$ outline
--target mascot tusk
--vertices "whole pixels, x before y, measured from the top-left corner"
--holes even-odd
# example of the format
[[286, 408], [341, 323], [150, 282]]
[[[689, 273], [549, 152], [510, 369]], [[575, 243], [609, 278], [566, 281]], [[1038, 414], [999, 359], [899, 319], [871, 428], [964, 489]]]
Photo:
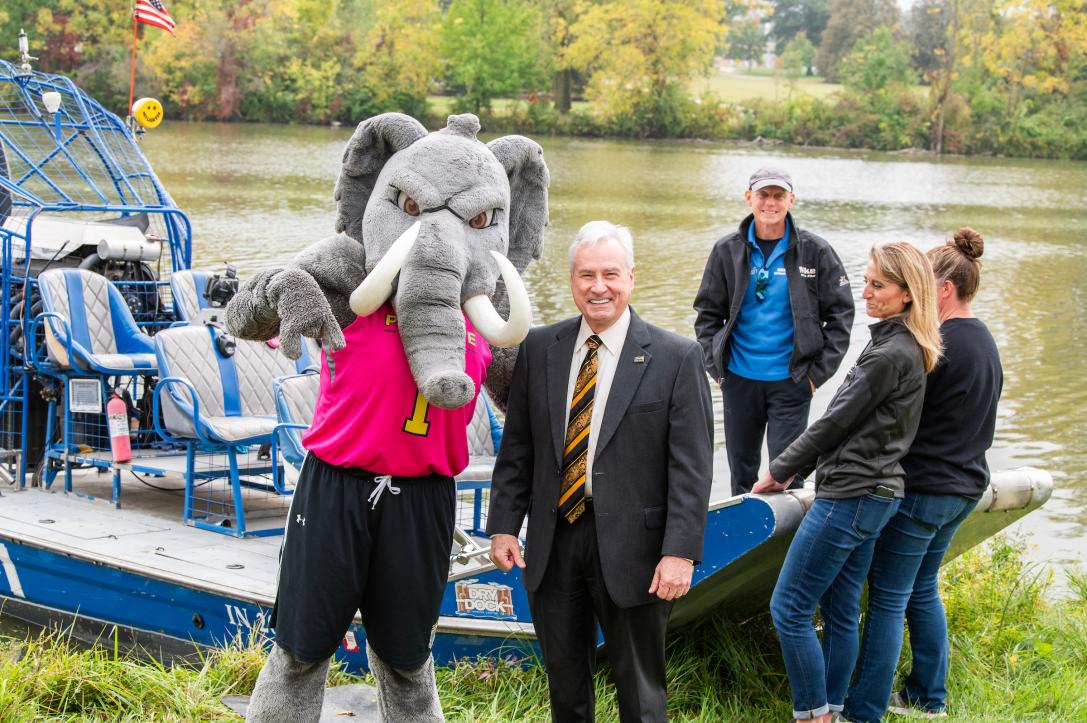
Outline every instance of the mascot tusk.
[[417, 220], [397, 239], [373, 269], [352, 293], [349, 300], [350, 308], [356, 315], [363, 317], [374, 313], [393, 293], [392, 283], [401, 269], [419, 234], [421, 223]]
[[490, 253], [494, 256], [506, 288], [510, 304], [509, 320], [503, 320], [486, 294], [475, 296], [465, 301], [463, 307], [465, 314], [482, 337], [492, 346], [505, 347], [515, 347], [523, 341], [531, 326], [531, 312], [529, 298], [524, 285], [514, 266], [507, 257], [492, 250]]

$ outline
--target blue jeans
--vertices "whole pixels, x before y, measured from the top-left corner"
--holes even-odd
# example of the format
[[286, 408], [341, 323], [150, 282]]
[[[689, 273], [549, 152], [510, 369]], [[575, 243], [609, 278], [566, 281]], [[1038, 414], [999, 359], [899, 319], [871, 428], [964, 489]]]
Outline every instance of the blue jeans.
[[941, 711], [945, 708], [948, 659], [947, 623], [937, 586], [938, 570], [956, 530], [978, 503], [975, 499], [953, 495], [911, 494], [906, 497], [877, 541], [869, 575], [868, 605], [862, 646], [855, 681], [849, 690], [844, 714], [851, 721], [878, 722], [885, 713], [902, 644], [904, 615], [910, 627], [913, 667], [902, 693], [912, 705], [931, 711]]
[[[790, 546], [770, 603], [770, 608], [791, 686], [794, 718], [812, 718], [843, 707], [846, 691], [856, 660], [858, 644], [858, 622], [861, 592], [879, 533], [900, 505], [898, 499], [868, 494], [848, 499], [817, 498], [801, 523]], [[821, 647], [812, 620], [818, 603], [824, 619], [824, 635]]]

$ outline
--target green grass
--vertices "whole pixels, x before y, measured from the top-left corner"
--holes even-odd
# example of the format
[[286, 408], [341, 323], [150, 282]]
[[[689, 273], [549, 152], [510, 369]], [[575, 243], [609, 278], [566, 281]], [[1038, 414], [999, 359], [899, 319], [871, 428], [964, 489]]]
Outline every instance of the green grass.
[[[453, 96], [429, 95], [427, 99], [431, 115], [444, 119], [448, 115], [453, 113], [453, 105], [457, 98]], [[509, 115], [512, 108], [518, 103], [526, 103], [521, 99], [498, 98], [492, 101], [492, 112], [499, 116]], [[585, 101], [573, 101], [572, 110], [587, 110], [591, 105]]]
[[807, 95], [823, 98], [841, 90], [842, 85], [824, 82], [822, 78], [802, 76], [795, 82], [795, 88], [791, 88], [784, 75], [758, 74], [738, 71], [731, 73], [722, 73], [716, 72], [705, 78], [699, 78], [691, 83], [690, 89], [696, 96], [707, 91], [712, 92], [724, 101], [737, 103], [753, 100], [783, 100], [791, 94], [798, 95]]
[[[689, 87], [693, 95], [697, 96], [708, 91], [718, 96], [722, 101], [740, 103], [744, 101], [785, 99], [791, 93], [823, 98], [841, 90], [842, 85], [824, 82], [822, 78], [801, 76], [792, 91], [784, 76], [765, 69], [760, 69], [752, 72], [741, 70], [731, 73], [714, 73], [708, 77], [695, 79]], [[456, 97], [432, 95], [427, 97], [431, 112], [438, 117], [443, 117], [451, 113]], [[507, 115], [518, 100], [501, 98], [493, 100], [492, 109], [497, 116]], [[587, 110], [591, 105], [585, 101], [574, 101], [573, 110]]]
[[[1023, 544], [999, 538], [985, 548], [968, 553], [945, 569], [943, 587], [951, 631], [950, 721], [1087, 721], [1087, 697], [1082, 692], [1087, 673], [1087, 575], [1073, 574], [1058, 600], [1053, 599], [1050, 575], [1023, 562]], [[56, 634], [29, 640], [0, 640], [0, 721], [237, 721], [218, 700], [222, 695], [250, 693], [262, 660], [260, 648], [252, 641], [208, 656], [199, 665], [170, 667], [133, 661], [106, 648], [80, 649]], [[739, 626], [718, 615], [671, 639], [668, 648], [669, 718], [681, 721], [762, 721], [787, 719], [790, 707], [788, 689], [772, 627], [765, 616]], [[480, 661], [439, 671], [439, 687], [446, 716], [452, 721], [548, 720], [546, 677], [541, 668]], [[598, 717], [605, 722], [618, 719], [615, 696], [605, 663], [596, 678]], [[334, 670], [329, 684], [340, 684], [354, 679]], [[887, 721], [905, 722], [891, 715]]]

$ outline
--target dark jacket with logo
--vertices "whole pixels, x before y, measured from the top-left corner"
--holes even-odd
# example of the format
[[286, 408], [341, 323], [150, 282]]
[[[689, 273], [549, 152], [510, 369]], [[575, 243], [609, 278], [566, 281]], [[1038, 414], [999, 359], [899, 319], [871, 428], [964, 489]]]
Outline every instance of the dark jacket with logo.
[[818, 497], [841, 499], [862, 496], [881, 484], [893, 489], [896, 497], [903, 497], [905, 473], [901, 461], [908, 451], [918, 429], [925, 391], [925, 376], [922, 351], [899, 316], [870, 325], [872, 339], [835, 394], [825, 414], [770, 463], [770, 473], [776, 481], [785, 481], [795, 474], [807, 477], [816, 466], [816, 489]]
[[[839, 257], [827, 241], [812, 233], [799, 229], [790, 214], [788, 218], [792, 236], [785, 254], [785, 265], [794, 330], [789, 376], [796, 382], [808, 377], [819, 387], [835, 373], [847, 350], [855, 306], [846, 273]], [[721, 379], [729, 366], [729, 338], [737, 320], [750, 279], [750, 245], [748, 241], [748, 227], [754, 221], [752, 214], [741, 222], [739, 230], [717, 241], [710, 253], [694, 304], [696, 312], [695, 332], [704, 352], [706, 369], [714, 379]]]

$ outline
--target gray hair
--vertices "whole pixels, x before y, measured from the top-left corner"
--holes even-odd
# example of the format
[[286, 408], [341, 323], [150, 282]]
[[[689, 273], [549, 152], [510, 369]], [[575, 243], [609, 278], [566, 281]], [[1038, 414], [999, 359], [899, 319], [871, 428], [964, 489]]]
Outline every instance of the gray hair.
[[628, 269], [634, 269], [633, 237], [627, 227], [617, 225], [605, 220], [590, 221], [582, 226], [569, 248], [568, 257], [571, 273], [573, 272], [574, 257], [578, 249], [584, 246], [592, 246], [601, 241], [608, 239], [616, 240], [624, 249]]

